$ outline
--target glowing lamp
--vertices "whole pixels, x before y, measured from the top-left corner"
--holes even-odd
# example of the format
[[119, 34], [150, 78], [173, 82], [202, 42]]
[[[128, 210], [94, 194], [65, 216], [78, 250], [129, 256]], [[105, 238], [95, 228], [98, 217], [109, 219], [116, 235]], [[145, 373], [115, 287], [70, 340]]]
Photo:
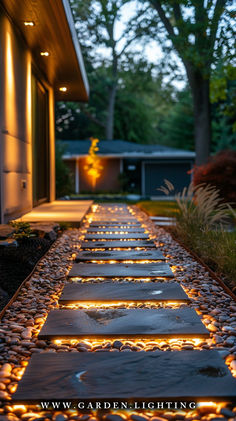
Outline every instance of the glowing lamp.
[[24, 21], [24, 26], [28, 27], [32, 27], [36, 25], [35, 24], [33, 21]]
[[67, 90], [67, 87], [63, 86], [64, 87], [60, 87], [59, 90], [59, 91], [64, 92], [68, 91]]

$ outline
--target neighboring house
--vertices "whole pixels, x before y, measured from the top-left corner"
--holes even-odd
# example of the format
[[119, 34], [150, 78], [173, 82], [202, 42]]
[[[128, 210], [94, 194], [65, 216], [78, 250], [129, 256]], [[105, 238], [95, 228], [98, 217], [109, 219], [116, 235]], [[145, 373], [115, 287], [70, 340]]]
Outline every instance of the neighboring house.
[[1, 0], [0, 7], [0, 157], [0, 222], [6, 222], [29, 211], [35, 206], [47, 201], [55, 200], [55, 141], [54, 100], [66, 100], [87, 101], [89, 88], [71, 11], [68, 0]]
[[[100, 163], [103, 167], [101, 175], [96, 182], [96, 186], [94, 190], [98, 192], [118, 192], [122, 186], [122, 179], [126, 191], [142, 194], [144, 196], [163, 196], [163, 193], [156, 189], [163, 184], [163, 180], [167, 179], [175, 185], [176, 191], [180, 191], [185, 186], [189, 184], [191, 180], [191, 174], [188, 174], [194, 164], [195, 154], [196, 153], [158, 145], [146, 145], [133, 143], [120, 140], [115, 140], [111, 141], [100, 141], [98, 154], [100, 158]], [[60, 141], [64, 149], [63, 159], [69, 167], [74, 179], [74, 189], [76, 193], [92, 191], [92, 181], [85, 169], [86, 163], [86, 159], [90, 145], [90, 141], [75, 141]]]

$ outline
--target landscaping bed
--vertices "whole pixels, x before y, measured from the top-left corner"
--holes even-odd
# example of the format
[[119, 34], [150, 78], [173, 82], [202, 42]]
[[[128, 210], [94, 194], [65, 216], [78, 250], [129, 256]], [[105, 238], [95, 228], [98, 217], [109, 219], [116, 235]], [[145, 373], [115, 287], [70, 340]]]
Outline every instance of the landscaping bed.
[[207, 234], [201, 233], [190, 236], [180, 235], [180, 232], [174, 227], [168, 227], [167, 229], [176, 240], [192, 253], [202, 260], [226, 285], [236, 296], [236, 231], [232, 232], [211, 232]]
[[186, 196], [180, 202], [180, 208], [176, 201], [152, 201], [140, 202], [136, 205], [150, 216], [167, 217], [176, 217], [176, 221], [175, 225], [169, 225], [165, 227], [177, 241], [205, 263], [217, 276], [221, 278], [226, 285], [236, 294], [236, 245], [235, 212], [225, 209], [223, 223], [219, 220], [213, 221], [218, 211], [220, 215], [222, 205], [219, 199], [215, 196], [215, 191], [207, 191], [201, 193], [206, 195], [198, 203]]
[[[29, 237], [22, 235], [22, 238], [17, 238], [18, 235], [17, 230], [12, 232], [12, 234], [2, 241], [7, 243], [0, 247], [0, 312], [4, 307], [14, 294], [22, 283], [31, 273], [37, 263], [48, 250], [55, 240], [57, 236], [56, 231], [48, 226], [33, 231], [32, 227], [28, 227], [30, 235]], [[10, 243], [12, 240], [13, 244]]]

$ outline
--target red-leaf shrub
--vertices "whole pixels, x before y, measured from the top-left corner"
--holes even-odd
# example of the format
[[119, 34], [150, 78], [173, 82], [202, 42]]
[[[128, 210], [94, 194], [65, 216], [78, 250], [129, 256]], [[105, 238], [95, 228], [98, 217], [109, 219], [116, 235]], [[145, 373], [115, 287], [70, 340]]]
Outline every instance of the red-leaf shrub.
[[215, 156], [211, 157], [208, 163], [204, 165], [200, 166], [194, 168], [193, 175], [193, 181], [194, 185], [197, 185], [203, 183], [209, 184], [216, 187], [220, 192], [222, 199], [227, 202], [236, 202], [236, 151], [230, 150], [226, 150], [216, 154]]

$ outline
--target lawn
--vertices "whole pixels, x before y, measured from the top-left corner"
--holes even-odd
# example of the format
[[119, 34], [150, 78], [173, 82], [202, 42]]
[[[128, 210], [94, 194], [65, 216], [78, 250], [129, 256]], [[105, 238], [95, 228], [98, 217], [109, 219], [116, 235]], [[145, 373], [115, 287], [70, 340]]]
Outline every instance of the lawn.
[[177, 205], [175, 201], [159, 201], [161, 200], [154, 201], [148, 200], [146, 201], [141, 201], [136, 204], [139, 208], [151, 216], [158, 216], [175, 217], [178, 212], [179, 212], [178, 209]]

